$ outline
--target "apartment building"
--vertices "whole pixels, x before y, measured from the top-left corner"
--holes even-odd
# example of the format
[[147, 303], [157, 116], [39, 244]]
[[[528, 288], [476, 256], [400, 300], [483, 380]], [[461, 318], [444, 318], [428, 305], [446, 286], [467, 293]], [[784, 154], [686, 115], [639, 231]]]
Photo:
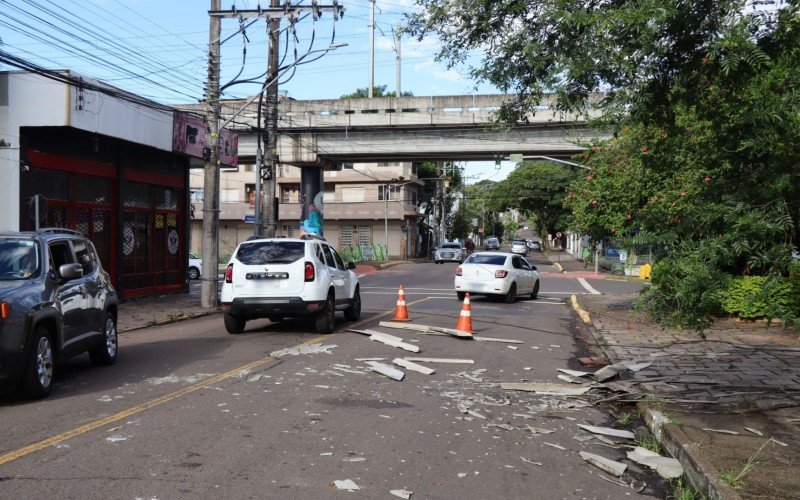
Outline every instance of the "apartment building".
[[[421, 183], [417, 178], [415, 165], [411, 162], [374, 162], [370, 163], [344, 163], [341, 170], [324, 172], [324, 237], [339, 249], [351, 244], [388, 245], [388, 255], [393, 258], [414, 257], [418, 235], [417, 222], [420, 215], [417, 191]], [[255, 180], [255, 165], [241, 163], [237, 169], [222, 169], [220, 179], [220, 221], [219, 234], [220, 254], [225, 255], [254, 232]], [[277, 194], [279, 199], [276, 237], [296, 237], [299, 232], [301, 209], [300, 196], [301, 182], [300, 167], [279, 164], [276, 174]], [[191, 230], [191, 249], [198, 254], [201, 247], [202, 208], [203, 198], [203, 171], [191, 171], [190, 180], [190, 194], [193, 210]]]

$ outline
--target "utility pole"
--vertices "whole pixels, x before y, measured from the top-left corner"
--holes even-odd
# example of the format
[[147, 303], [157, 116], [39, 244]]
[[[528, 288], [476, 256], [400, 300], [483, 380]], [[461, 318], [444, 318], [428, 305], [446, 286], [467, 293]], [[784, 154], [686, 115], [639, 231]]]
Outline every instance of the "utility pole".
[[[275, 211], [275, 200], [277, 165], [277, 135], [278, 101], [278, 78], [280, 17], [270, 18], [268, 25], [269, 29], [268, 78], [269, 84], [266, 90], [266, 122], [267, 128], [266, 167], [268, 171], [264, 189], [266, 193], [264, 211], [266, 223], [266, 237], [275, 237], [277, 222], [277, 215]], [[280, 0], [271, 0], [270, 6], [276, 8], [280, 6]]]
[[398, 23], [396, 30], [396, 97], [401, 97], [401, 33], [400, 26]]
[[[204, 191], [202, 237], [202, 269], [201, 306], [205, 308], [216, 308], [218, 304], [218, 252], [219, 198], [219, 134], [220, 112], [219, 96], [220, 74], [220, 47], [221, 19], [211, 15], [210, 22], [208, 60], [208, 78], [206, 106], [206, 146], [204, 150], [205, 165], [204, 170]], [[221, 0], [211, 0], [210, 5], [211, 10], [219, 10]]]
[[[219, 169], [220, 163], [219, 150], [220, 114], [219, 92], [220, 86], [220, 39], [222, 18], [248, 19], [253, 18], [267, 18], [269, 24], [268, 85], [266, 90], [267, 108], [265, 119], [267, 126], [266, 154], [269, 171], [257, 178], [257, 186], [261, 184], [262, 178], [269, 177], [264, 187], [266, 201], [260, 211], [256, 210], [257, 216], [264, 215], [267, 236], [275, 236], [276, 216], [274, 209], [275, 171], [277, 160], [278, 59], [279, 55], [278, 42], [281, 19], [290, 17], [296, 20], [300, 14], [309, 13], [316, 19], [324, 12], [331, 12], [340, 18], [344, 9], [334, 0], [332, 5], [293, 5], [287, 1], [282, 7], [280, 0], [270, 0], [270, 8], [220, 10], [220, 0], [211, 0], [209, 13], [210, 19], [208, 76], [206, 108], [207, 125], [206, 150], [203, 155], [206, 160], [204, 176], [204, 195], [202, 235], [203, 268], [201, 294], [201, 306], [209, 308], [218, 307], [219, 203]], [[260, 166], [260, 155], [257, 154], [256, 163]], [[258, 196], [257, 203], [263, 203]], [[255, 97], [247, 103], [246, 108]]]
[[373, 99], [374, 79], [374, 45], [375, 23], [375, 4], [376, 0], [371, 0], [370, 21], [369, 30], [370, 28], [370, 66], [369, 75], [368, 98]]

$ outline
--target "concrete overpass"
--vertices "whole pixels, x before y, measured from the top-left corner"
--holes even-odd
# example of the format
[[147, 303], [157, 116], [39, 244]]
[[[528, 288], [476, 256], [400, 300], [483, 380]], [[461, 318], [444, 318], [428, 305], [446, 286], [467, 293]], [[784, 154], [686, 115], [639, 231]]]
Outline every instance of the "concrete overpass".
[[[508, 130], [502, 131], [494, 128], [494, 116], [503, 102], [511, 98], [507, 95], [454, 96], [306, 100], [302, 101], [282, 98], [279, 103], [279, 128], [278, 151], [280, 163], [297, 165], [323, 165], [334, 168], [342, 162], [433, 160], [492, 160], [512, 154], [539, 155], [568, 158], [582, 149], [578, 144], [597, 136], [586, 125], [585, 118], [555, 110], [550, 100], [546, 100], [532, 113]], [[255, 135], [241, 129], [239, 141], [239, 156], [243, 159], [255, 157]], [[256, 109], [253, 105], [237, 118], [237, 123], [256, 124]], [[229, 116], [242, 107], [244, 101], [224, 101], [222, 116]], [[592, 111], [589, 116], [597, 116], [598, 112]]]

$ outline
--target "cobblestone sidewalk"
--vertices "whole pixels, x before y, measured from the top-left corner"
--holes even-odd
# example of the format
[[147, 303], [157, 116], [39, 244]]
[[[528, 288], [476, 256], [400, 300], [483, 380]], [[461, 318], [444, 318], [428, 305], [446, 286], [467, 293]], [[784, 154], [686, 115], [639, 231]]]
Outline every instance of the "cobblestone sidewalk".
[[[648, 394], [648, 420], [665, 447], [682, 462], [696, 488], [710, 498], [800, 498], [800, 478], [796, 472], [800, 459], [800, 333], [773, 326], [767, 329], [763, 323], [743, 324], [723, 319], [707, 331], [705, 341], [694, 332], [660, 328], [632, 309], [636, 294], [581, 296], [578, 302], [591, 316], [594, 335], [612, 362], [631, 361], [650, 361], [652, 365], [632, 375], [632, 380]], [[733, 480], [747, 465], [750, 460], [752, 465], [738, 480]]]

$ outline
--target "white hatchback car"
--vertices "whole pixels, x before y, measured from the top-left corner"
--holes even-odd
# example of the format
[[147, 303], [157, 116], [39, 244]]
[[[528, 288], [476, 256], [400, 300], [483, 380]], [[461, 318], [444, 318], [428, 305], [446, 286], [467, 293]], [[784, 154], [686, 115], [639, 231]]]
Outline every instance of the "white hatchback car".
[[462, 264], [457, 268], [454, 285], [459, 300], [463, 300], [465, 293], [502, 296], [507, 304], [515, 302], [517, 296], [529, 295], [531, 299], [537, 299], [539, 291], [539, 276], [536, 266], [532, 266], [521, 256], [503, 252], [479, 252], [473, 254]]
[[246, 320], [265, 317], [277, 322], [288, 316], [309, 316], [315, 319], [317, 331], [322, 334], [331, 333], [334, 329], [335, 311], [342, 310], [348, 320], [355, 321], [360, 317], [361, 305], [358, 279], [353, 270], [356, 264], [351, 262], [346, 265], [334, 248], [321, 238], [297, 239], [278, 238], [274, 239], [255, 239], [241, 243], [234, 252], [226, 269], [221, 295], [226, 330], [230, 333], [240, 333], [245, 329]]
[[197, 280], [201, 278], [202, 272], [202, 259], [197, 254], [189, 253], [189, 259], [188, 276], [190, 280]]

